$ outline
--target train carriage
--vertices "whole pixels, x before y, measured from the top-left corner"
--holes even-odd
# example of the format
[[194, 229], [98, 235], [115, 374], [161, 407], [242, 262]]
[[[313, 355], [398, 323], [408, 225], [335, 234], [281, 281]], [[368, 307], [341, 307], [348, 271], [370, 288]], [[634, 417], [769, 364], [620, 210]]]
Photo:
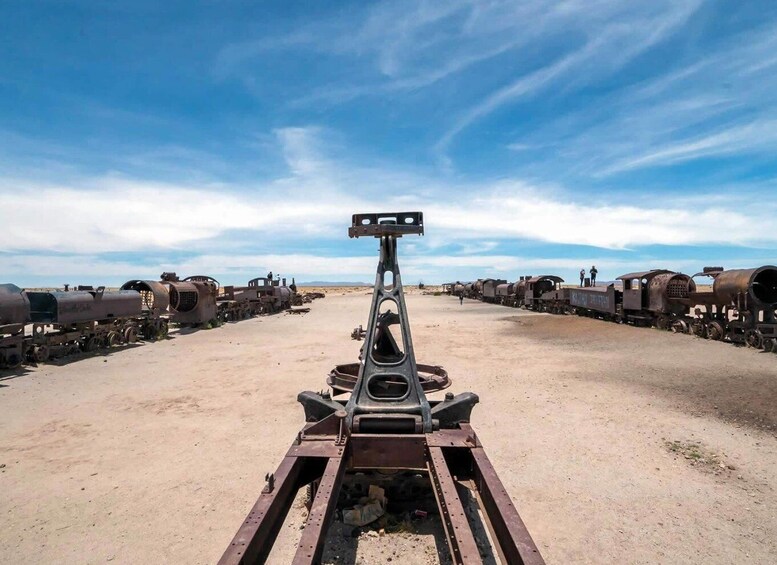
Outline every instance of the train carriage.
[[610, 284], [605, 287], [586, 287], [569, 289], [569, 307], [576, 314], [616, 321], [620, 321], [622, 314], [622, 290], [616, 289], [614, 284]]
[[482, 298], [484, 302], [494, 303], [498, 301], [497, 291], [497, 287], [503, 284], [508, 282], [503, 279], [484, 279], [482, 286]]

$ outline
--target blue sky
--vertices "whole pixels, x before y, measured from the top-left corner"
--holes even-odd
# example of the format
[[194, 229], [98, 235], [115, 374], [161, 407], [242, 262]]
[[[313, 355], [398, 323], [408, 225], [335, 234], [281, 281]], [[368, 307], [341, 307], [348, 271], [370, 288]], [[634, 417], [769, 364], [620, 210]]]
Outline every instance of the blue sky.
[[400, 250], [405, 283], [434, 282], [492, 276], [514, 280], [521, 274], [557, 273], [573, 281], [579, 268], [596, 264], [603, 280], [641, 268], [669, 268], [693, 273], [710, 264], [744, 268], [777, 261], [777, 2], [640, 1], [474, 2], [67, 2], [26, 0], [0, 3], [0, 226], [0, 280], [31, 286], [71, 283], [116, 284], [132, 278], [155, 278], [164, 270], [213, 275], [224, 283], [240, 283], [271, 270], [304, 280], [372, 280], [376, 259], [374, 241], [347, 239], [346, 231], [352, 212], [423, 210], [428, 235], [403, 241]]

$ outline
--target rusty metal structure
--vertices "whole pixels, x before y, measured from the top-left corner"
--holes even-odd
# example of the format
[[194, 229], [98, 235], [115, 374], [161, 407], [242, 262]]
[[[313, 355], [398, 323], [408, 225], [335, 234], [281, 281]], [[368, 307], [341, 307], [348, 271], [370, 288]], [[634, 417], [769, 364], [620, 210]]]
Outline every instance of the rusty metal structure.
[[565, 279], [554, 275], [542, 275], [534, 277], [528, 277], [524, 279], [523, 294], [523, 304], [527, 309], [538, 310], [542, 310], [542, 296], [547, 293], [561, 288], [561, 284]]
[[161, 281], [167, 288], [169, 293], [170, 307], [172, 311], [171, 322], [186, 326], [202, 326], [207, 324], [216, 325], [218, 321], [218, 315], [217, 298], [220, 284], [213, 278], [202, 275], [191, 276], [181, 280], [175, 272], [166, 272], [161, 275]]
[[[13, 369], [25, 362], [42, 363], [52, 358], [134, 343], [138, 340], [153, 341], [168, 337], [170, 321], [185, 326], [213, 326], [225, 321], [233, 321], [256, 315], [285, 311], [299, 314], [310, 310], [305, 308], [290, 310], [292, 304], [297, 302], [296, 284], [286, 285], [286, 279], [267, 277], [254, 278], [246, 287], [221, 286], [216, 279], [203, 275], [192, 276], [182, 280], [172, 271], [161, 274], [160, 281], [136, 279], [125, 282], [118, 291], [83, 285], [64, 285], [64, 290], [28, 291], [11, 284], [0, 284], [0, 369]], [[300, 304], [322, 297], [323, 293], [308, 293], [299, 300]]]
[[495, 551], [506, 564], [538, 564], [545, 563], [468, 421], [478, 398], [474, 393], [450, 394], [442, 401], [428, 401], [424, 392], [415, 358], [397, 258], [397, 239], [407, 235], [424, 233], [423, 215], [419, 212], [353, 215], [350, 238], [373, 237], [380, 239], [380, 257], [361, 362], [347, 402], [334, 400], [329, 393], [301, 392], [297, 399], [303, 406], [306, 422], [275, 473], [266, 475], [266, 486], [218, 563], [225, 565], [264, 563], [299, 488], [311, 485], [310, 509], [293, 561], [296, 565], [318, 563], [341, 494], [349, 492], [349, 485], [365, 480], [384, 483], [391, 498], [391, 486], [410, 476], [421, 481], [436, 501], [453, 563], [482, 563], [481, 549], [475, 538], [462, 494], [466, 491], [479, 500]]
[[286, 279], [280, 280], [269, 277], [258, 277], [248, 282], [248, 288], [255, 292], [256, 296], [260, 298], [264, 308], [263, 313], [272, 313], [281, 311], [291, 307], [293, 300], [293, 296], [296, 291], [296, 284], [293, 282], [291, 287], [286, 285]]
[[[563, 287], [561, 278], [553, 275], [522, 276], [514, 283], [496, 281], [492, 296], [492, 279], [479, 279], [477, 283], [467, 283], [461, 287], [461, 296], [504, 305], [557, 314], [574, 314], [640, 326], [650, 326], [679, 333], [691, 333], [708, 339], [727, 341], [777, 353], [777, 266], [766, 265], [758, 268], [726, 270], [722, 267], [705, 267], [703, 271], [692, 276], [664, 269], [654, 269], [625, 274], [618, 277], [617, 282], [599, 286]], [[698, 291], [695, 279], [702, 276], [712, 278], [711, 288]]]
[[498, 302], [498, 297], [497, 290], [500, 285], [507, 283], [506, 279], [486, 279], [483, 281], [482, 292], [482, 298], [484, 302], [494, 303]]
[[247, 286], [225, 286], [221, 288], [217, 298], [218, 319], [222, 322], [228, 322], [237, 321], [264, 314], [271, 314], [283, 311], [287, 311], [294, 305], [300, 305], [312, 301], [312, 297], [307, 299], [296, 292], [296, 285], [293, 279], [291, 285], [286, 286], [286, 279], [268, 277], [256, 277], [249, 281]]
[[[143, 339], [150, 340], [164, 339], [169, 333], [170, 301], [170, 296], [167, 288], [162, 282], [146, 280], [131, 280], [122, 285], [121, 290], [134, 291], [140, 294], [143, 316], [138, 325], [138, 332]], [[133, 336], [128, 335], [128, 343], [134, 342]]]
[[673, 321], [688, 314], [688, 307], [681, 302], [690, 296], [691, 292], [695, 290], [695, 284], [691, 278], [684, 274], [662, 269], [656, 269], [648, 271], [638, 272], [622, 275], [617, 279], [622, 281], [623, 287], [622, 308], [625, 316], [629, 321], [639, 325], [655, 325], [660, 329], [669, 329]]
[[30, 319], [32, 323], [32, 335], [26, 342], [26, 356], [35, 363], [45, 362], [50, 357], [58, 357], [81, 351], [91, 352], [99, 348], [110, 347], [124, 343], [132, 343], [137, 339], [138, 319], [142, 314], [141, 296], [138, 292], [126, 290], [109, 291], [102, 287], [95, 288], [79, 286], [78, 290], [26, 292], [30, 305]]
[[20, 288], [12, 284], [0, 284], [0, 368], [14, 369], [20, 366], [24, 360], [24, 334], [25, 324], [30, 321], [30, 304], [26, 293]]
[[713, 278], [712, 290], [691, 292], [683, 303], [695, 308], [695, 319], [691, 322], [690, 331], [699, 336], [714, 340], [726, 340], [736, 343], [745, 343], [752, 347], [769, 351], [777, 351], [777, 267], [768, 265], [752, 269], [725, 270], [720, 267], [708, 267], [692, 277], [704, 276]]

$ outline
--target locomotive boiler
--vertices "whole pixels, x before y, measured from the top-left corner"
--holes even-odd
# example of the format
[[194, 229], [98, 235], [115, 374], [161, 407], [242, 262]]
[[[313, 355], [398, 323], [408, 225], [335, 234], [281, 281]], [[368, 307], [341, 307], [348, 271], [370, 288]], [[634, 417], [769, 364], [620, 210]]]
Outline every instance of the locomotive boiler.
[[0, 284], [0, 368], [16, 368], [24, 361], [24, 325], [30, 321], [30, 304], [26, 294], [21, 288], [12, 284]]

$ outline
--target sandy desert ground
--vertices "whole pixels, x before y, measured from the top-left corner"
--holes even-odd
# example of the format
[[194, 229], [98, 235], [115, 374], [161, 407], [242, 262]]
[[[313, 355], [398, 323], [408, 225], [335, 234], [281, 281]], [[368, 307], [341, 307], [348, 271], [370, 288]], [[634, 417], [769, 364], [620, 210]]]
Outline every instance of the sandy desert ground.
[[[538, 314], [449, 297], [414, 294], [407, 297], [418, 361], [445, 365], [453, 380], [452, 392], [475, 391], [481, 399], [473, 414], [473, 425], [548, 563], [776, 563], [777, 555], [777, 356], [684, 336], [578, 318]], [[313, 302], [310, 313], [257, 318], [208, 331], [174, 333], [165, 343], [131, 347], [57, 366], [48, 365], [0, 376], [0, 558], [3, 563], [215, 563], [260, 492], [265, 472], [274, 470], [302, 423], [302, 411], [295, 399], [299, 390], [323, 390], [325, 376], [334, 364], [356, 360], [360, 343], [349, 339], [350, 330], [368, 317], [369, 289], [329, 290], [327, 298]], [[418, 535], [352, 537], [336, 524], [325, 554], [327, 562], [376, 563], [428, 563], [438, 561], [433, 525], [420, 524]], [[299, 506], [293, 510], [273, 562], [286, 563], [305, 513]]]

